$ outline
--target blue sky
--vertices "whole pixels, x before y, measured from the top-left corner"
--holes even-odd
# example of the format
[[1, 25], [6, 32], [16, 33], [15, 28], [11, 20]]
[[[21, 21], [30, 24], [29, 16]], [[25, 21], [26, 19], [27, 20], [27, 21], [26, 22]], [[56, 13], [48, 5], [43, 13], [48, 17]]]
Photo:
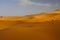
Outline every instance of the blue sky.
[[38, 13], [47, 11], [51, 11], [52, 10], [60, 7], [60, 0], [0, 0], [0, 16], [20, 16], [30, 14]]

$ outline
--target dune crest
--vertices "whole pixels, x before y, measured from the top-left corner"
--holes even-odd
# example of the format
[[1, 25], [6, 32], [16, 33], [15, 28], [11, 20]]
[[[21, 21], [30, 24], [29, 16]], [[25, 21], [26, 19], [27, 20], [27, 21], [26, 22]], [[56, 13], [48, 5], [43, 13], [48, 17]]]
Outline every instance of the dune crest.
[[40, 22], [47, 21], [56, 20], [60, 20], [60, 9], [58, 9], [48, 12], [44, 12], [36, 14], [29, 15], [23, 16], [0, 16], [0, 20], [7, 21], [18, 21], [19, 20], [27, 22]]

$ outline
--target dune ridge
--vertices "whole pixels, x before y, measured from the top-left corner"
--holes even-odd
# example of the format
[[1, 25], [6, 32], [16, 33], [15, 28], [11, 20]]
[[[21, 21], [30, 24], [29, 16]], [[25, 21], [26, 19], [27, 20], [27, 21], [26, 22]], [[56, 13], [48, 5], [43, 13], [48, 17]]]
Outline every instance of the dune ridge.
[[29, 15], [23, 16], [0, 16], [0, 20], [7, 21], [19, 21], [32, 22], [40, 22], [47, 21], [56, 20], [60, 20], [60, 9], [56, 9], [56, 10], [48, 12], [44, 12], [36, 14]]

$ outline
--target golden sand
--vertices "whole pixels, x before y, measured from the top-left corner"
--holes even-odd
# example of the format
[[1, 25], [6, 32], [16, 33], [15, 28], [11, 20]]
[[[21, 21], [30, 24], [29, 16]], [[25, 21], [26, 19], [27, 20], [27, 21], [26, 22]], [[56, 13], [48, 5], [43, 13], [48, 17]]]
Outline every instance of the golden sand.
[[60, 40], [60, 11], [59, 10], [55, 10], [55, 11], [43, 13], [44, 14], [36, 14], [23, 16], [1, 16], [0, 19], [0, 40]]

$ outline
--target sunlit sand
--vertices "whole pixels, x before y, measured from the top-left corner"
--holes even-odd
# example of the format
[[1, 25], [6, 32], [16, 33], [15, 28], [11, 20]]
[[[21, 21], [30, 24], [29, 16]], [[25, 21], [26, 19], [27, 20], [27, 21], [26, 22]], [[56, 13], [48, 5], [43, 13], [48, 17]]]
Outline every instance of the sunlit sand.
[[[48, 12], [47, 12], [43, 14], [36, 14], [24, 16], [20, 17], [22, 16], [18, 17], [20, 16], [12, 16], [6, 17], [8, 16], [2, 16], [0, 19], [1, 19], [0, 22], [0, 40], [60, 40], [60, 11], [58, 10], [54, 10], [56, 11]], [[50, 13], [51, 13], [51, 14], [50, 15]]]

